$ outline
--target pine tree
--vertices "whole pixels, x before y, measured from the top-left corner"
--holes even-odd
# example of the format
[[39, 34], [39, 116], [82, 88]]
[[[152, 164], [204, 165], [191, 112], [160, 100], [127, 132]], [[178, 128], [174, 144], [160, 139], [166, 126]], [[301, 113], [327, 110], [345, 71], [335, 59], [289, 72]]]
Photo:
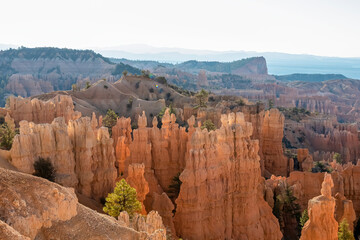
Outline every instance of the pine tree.
[[351, 232], [349, 228], [349, 224], [347, 223], [346, 219], [343, 219], [340, 224], [339, 226], [338, 237], [339, 240], [355, 240], [355, 239], [352, 232]]
[[104, 117], [102, 122], [103, 124], [103, 126], [107, 127], [109, 131], [109, 132], [111, 136], [112, 131], [112, 127], [116, 125], [118, 116], [112, 109], [108, 109], [106, 116]]
[[206, 120], [201, 127], [201, 129], [205, 129], [206, 128], [209, 132], [213, 130], [216, 130], [216, 126], [214, 124], [211, 120]]
[[309, 218], [307, 209], [305, 209], [302, 214], [301, 218], [300, 219], [300, 224], [301, 228], [303, 228], [305, 224], [308, 220]]
[[10, 150], [11, 149], [14, 137], [16, 135], [14, 131], [10, 128], [6, 122], [2, 124], [0, 128], [0, 146], [5, 149], [8, 150]]
[[197, 108], [205, 108], [207, 107], [206, 102], [207, 104], [208, 98], [209, 92], [208, 92], [203, 89], [202, 90], [198, 92], [195, 96], [197, 100], [198, 106], [194, 107]]
[[109, 193], [106, 199], [105, 207], [103, 209], [104, 212], [111, 216], [115, 217], [115, 218], [119, 216], [120, 212], [125, 211], [131, 216], [136, 212], [137, 212], [141, 210], [141, 204], [137, 199], [136, 194], [137, 196], [136, 189], [131, 187], [126, 181], [125, 179], [121, 179], [120, 181], [116, 183], [116, 186], [113, 193]]

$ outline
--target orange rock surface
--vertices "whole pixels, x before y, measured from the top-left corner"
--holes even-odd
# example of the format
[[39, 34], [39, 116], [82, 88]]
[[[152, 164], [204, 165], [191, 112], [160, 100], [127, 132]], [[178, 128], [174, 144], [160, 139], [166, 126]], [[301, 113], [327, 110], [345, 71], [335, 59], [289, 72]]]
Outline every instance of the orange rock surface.
[[335, 199], [331, 195], [331, 190], [334, 185], [332, 180], [331, 175], [325, 173], [324, 182], [323, 180], [321, 191], [321, 195], [309, 200], [308, 207], [309, 220], [305, 224], [302, 230], [300, 240], [314, 239], [321, 240], [335, 240], [339, 238], [337, 234], [338, 230], [338, 224], [334, 217], [335, 205]]
[[258, 151], [258, 141], [249, 139], [253, 131], [251, 123], [245, 122], [243, 113], [231, 114], [221, 116], [222, 127], [214, 131], [201, 130], [197, 128], [190, 141], [185, 169], [180, 176], [182, 183], [179, 197], [176, 201], [177, 205], [175, 221], [178, 236], [187, 239], [281, 239], [281, 233], [277, 219], [272, 214], [271, 209], [264, 200], [262, 194], [258, 189], [260, 181], [260, 167]]
[[117, 171], [115, 167], [115, 158], [113, 146], [113, 141], [109, 136], [108, 130], [102, 127], [93, 131], [89, 117], [74, 120], [70, 120], [67, 126], [63, 118], [57, 118], [50, 124], [36, 124], [25, 121], [20, 121], [20, 134], [15, 136], [11, 152], [11, 164], [21, 171], [30, 174], [34, 172], [33, 163], [40, 157], [49, 158], [53, 165], [56, 171], [56, 182], [66, 186], [74, 187], [81, 193], [88, 197], [99, 199], [105, 196], [112, 191], [117, 175]]
[[288, 172], [288, 160], [283, 154], [282, 143], [284, 124], [285, 116], [277, 109], [273, 108], [265, 112], [264, 121], [262, 127], [261, 142], [261, 146], [262, 156], [264, 160], [264, 164], [265, 170], [272, 174], [276, 175], [287, 176]]
[[51, 123], [55, 118], [60, 117], [64, 117], [65, 121], [73, 120], [77, 119], [81, 117], [81, 113], [74, 111], [74, 107], [72, 99], [70, 96], [62, 95], [58, 95], [53, 98], [47, 101], [43, 101], [36, 98], [32, 99], [28, 98], [16, 97], [10, 96], [9, 101], [8, 108], [6, 109], [14, 120], [17, 125], [21, 120], [37, 123]]
[[130, 186], [136, 189], [137, 193], [137, 199], [141, 202], [142, 208], [141, 214], [146, 215], [147, 211], [146, 213], [145, 207], [143, 203], [146, 197], [146, 196], [149, 192], [149, 187], [147, 182], [145, 179], [144, 174], [145, 168], [144, 164], [130, 164], [128, 167], [128, 175], [126, 179], [126, 180]]
[[335, 195], [336, 203], [335, 214], [335, 218], [339, 224], [345, 219], [349, 225], [349, 228], [352, 232], [354, 229], [354, 222], [356, 219], [356, 217], [352, 202], [351, 200], [347, 200], [343, 194], [338, 193]]

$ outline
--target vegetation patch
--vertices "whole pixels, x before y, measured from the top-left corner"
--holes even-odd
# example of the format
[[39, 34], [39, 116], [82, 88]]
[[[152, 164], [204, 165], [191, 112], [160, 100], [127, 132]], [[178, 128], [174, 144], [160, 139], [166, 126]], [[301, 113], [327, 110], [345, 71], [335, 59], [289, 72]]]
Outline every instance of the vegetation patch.
[[35, 171], [33, 175], [36, 176], [41, 177], [50, 181], [55, 182], [55, 170], [49, 158], [45, 158], [39, 157], [37, 161], [35, 161], [33, 166]]

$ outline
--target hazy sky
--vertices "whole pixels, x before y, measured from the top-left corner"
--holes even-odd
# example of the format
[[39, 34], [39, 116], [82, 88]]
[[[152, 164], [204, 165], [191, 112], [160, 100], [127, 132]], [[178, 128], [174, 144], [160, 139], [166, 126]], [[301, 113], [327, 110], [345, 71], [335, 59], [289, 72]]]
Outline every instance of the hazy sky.
[[209, 0], [125, 0], [30, 0], [2, 0], [0, 4], [0, 43], [22, 45], [31, 47], [40, 46], [50, 46], [74, 48], [80, 48], [111, 47], [128, 44], [145, 44], [161, 47], [174, 47], [196, 49], [225, 50], [272, 51], [292, 53], [304, 53], [327, 56], [360, 57], [360, 0]]

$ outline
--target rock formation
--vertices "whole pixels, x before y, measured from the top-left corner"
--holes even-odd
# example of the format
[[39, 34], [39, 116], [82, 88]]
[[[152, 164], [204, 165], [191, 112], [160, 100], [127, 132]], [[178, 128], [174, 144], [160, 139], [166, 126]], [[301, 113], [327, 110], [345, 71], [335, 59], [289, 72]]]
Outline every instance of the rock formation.
[[[44, 179], [21, 173], [0, 168], [0, 238], [6, 240], [27, 240], [31, 239], [42, 240], [66, 240], [113, 239], [136, 240], [166, 240], [166, 231], [159, 215], [153, 211], [146, 216], [146, 220], [143, 216], [138, 215], [130, 221], [128, 217], [127, 225], [119, 221], [114, 218], [91, 210], [79, 203], [73, 190], [48, 181]], [[122, 216], [127, 215], [126, 212], [121, 212]]]
[[350, 165], [343, 170], [341, 174], [343, 178], [343, 188], [344, 192], [343, 193], [347, 199], [352, 201], [356, 214], [356, 216], [360, 216], [360, 188], [357, 186], [360, 186], [360, 166], [358, 165]]
[[69, 220], [77, 214], [76, 207], [77, 199], [73, 190], [61, 187], [46, 180], [25, 174], [7, 170], [0, 168], [0, 195], [1, 219], [21, 234], [34, 239], [41, 228], [48, 228], [52, 226], [53, 222]]
[[301, 236], [300, 240], [314, 239], [321, 240], [334, 240], [338, 239], [337, 233], [338, 231], [338, 224], [334, 217], [335, 205], [335, 199], [331, 195], [331, 190], [334, 185], [330, 174], [325, 174], [324, 180], [322, 184], [321, 195], [309, 200], [308, 206], [309, 220], [305, 224], [302, 230]]
[[356, 219], [356, 217], [352, 202], [351, 200], [347, 200], [344, 195], [340, 194], [342, 193], [338, 193], [335, 195], [336, 203], [335, 214], [335, 218], [339, 225], [345, 218], [349, 226], [349, 228], [352, 232], [354, 229], [354, 224], [353, 224]]
[[70, 120], [68, 126], [68, 134], [74, 149], [75, 164], [76, 173], [79, 180], [78, 191], [88, 197], [92, 197], [98, 201], [101, 197], [105, 197], [108, 193], [112, 191], [114, 186], [117, 175], [117, 171], [115, 167], [115, 158], [113, 146], [113, 139], [109, 137], [108, 128], [102, 127], [93, 132], [90, 119], [91, 118], [85, 117], [75, 120]]
[[342, 123], [338, 123], [336, 116], [328, 116], [324, 117], [318, 116], [304, 120], [299, 123], [288, 123], [285, 132], [285, 136], [291, 145], [297, 148], [308, 148], [309, 152], [313, 153], [313, 157], [315, 161], [327, 160], [331, 160], [335, 152], [341, 154], [341, 159], [343, 163], [352, 162], [355, 164], [360, 157], [360, 143], [358, 133], [358, 127], [356, 124]]
[[2, 240], [29, 240], [31, 239], [22, 235], [17, 231], [8, 225], [4, 223], [4, 222], [0, 220], [0, 235]]
[[309, 153], [308, 149], [297, 149], [297, 157], [299, 164], [300, 170], [307, 172], [311, 171], [311, 170], [313, 167], [313, 159], [311, 155]]
[[262, 139], [261, 137], [262, 145], [261, 143], [262, 149], [261, 149], [264, 162], [265, 170], [272, 174], [284, 176], [287, 176], [288, 172], [288, 160], [283, 154], [282, 143], [284, 124], [285, 119], [283, 114], [277, 109], [273, 108], [265, 112], [264, 121], [262, 127]]
[[75, 163], [73, 150], [73, 146], [67, 132], [68, 127], [63, 118], [57, 118], [50, 124], [35, 124], [31, 122], [23, 121], [20, 122], [20, 134], [14, 137], [13, 144], [10, 152], [11, 154], [11, 164], [16, 167], [19, 171], [30, 174], [34, 173], [34, 163], [40, 157], [49, 159], [53, 165], [56, 171], [56, 181], [62, 185], [72, 187], [77, 186], [78, 180], [75, 173]]
[[185, 169], [180, 176], [182, 183], [179, 197], [176, 201], [177, 205], [175, 220], [178, 236], [188, 239], [281, 239], [281, 233], [277, 219], [272, 214], [271, 209], [264, 200], [262, 194], [257, 188], [260, 182], [260, 167], [258, 151], [258, 141], [249, 139], [253, 130], [251, 124], [246, 122], [242, 113], [222, 115], [221, 120], [223, 124], [221, 128], [210, 132], [197, 128], [190, 141]]
[[88, 197], [99, 199], [106, 196], [113, 188], [117, 174], [115, 166], [115, 159], [113, 147], [113, 141], [109, 136], [108, 130], [102, 127], [93, 131], [89, 117], [74, 120], [70, 120], [68, 126], [65, 122], [63, 118], [57, 118], [50, 124], [36, 124], [25, 121], [20, 121], [20, 134], [15, 136], [11, 151], [11, 163], [20, 171], [30, 174], [34, 172], [33, 163], [40, 157], [50, 159], [56, 171], [56, 182], [65, 186], [74, 187], [81, 193]]
[[114, 144], [116, 159], [116, 166], [118, 167], [118, 171], [120, 175], [124, 173], [125, 171], [125, 161], [130, 155], [130, 151], [129, 146], [132, 140], [132, 136], [131, 135], [132, 131], [131, 124], [131, 119], [122, 117], [117, 119], [117, 123], [116, 124], [112, 129], [112, 137], [114, 140]]
[[155, 211], [151, 211], [148, 215], [144, 216], [142, 216], [138, 214], [136, 214], [130, 219], [128, 214], [126, 213], [128, 212], [121, 212], [118, 218], [119, 223], [123, 226], [125, 226], [133, 229], [139, 232], [145, 232], [149, 237], [149, 239], [154, 240], [166, 240], [166, 230], [162, 222], [162, 219], [160, 215]]
[[146, 196], [149, 192], [149, 187], [147, 182], [145, 179], [144, 174], [145, 168], [144, 164], [130, 164], [128, 167], [128, 175], [126, 179], [126, 180], [130, 186], [136, 189], [137, 195], [137, 200], [141, 201], [142, 209], [141, 214], [146, 216], [146, 212], [145, 207], [143, 203], [146, 197]]
[[154, 173], [158, 180], [160, 185], [164, 191], [168, 190], [169, 186], [172, 182], [172, 179], [177, 175], [184, 169], [185, 165], [185, 160], [186, 148], [189, 134], [184, 127], [180, 127], [176, 122], [175, 124], [176, 119], [174, 114], [170, 114], [168, 108], [161, 120], [162, 121], [162, 125], [161, 129], [157, 128], [157, 121], [154, 117], [153, 123], [153, 127], [150, 132], [152, 151], [152, 157]]
[[17, 125], [21, 120], [37, 123], [51, 123], [55, 118], [60, 117], [64, 117], [65, 121], [74, 120], [80, 118], [82, 113], [74, 111], [74, 107], [73, 102], [71, 97], [66, 95], [56, 95], [55, 97], [47, 101], [43, 101], [36, 98], [32, 99], [28, 98], [15, 97], [11, 96], [9, 99], [9, 102], [7, 110]]

